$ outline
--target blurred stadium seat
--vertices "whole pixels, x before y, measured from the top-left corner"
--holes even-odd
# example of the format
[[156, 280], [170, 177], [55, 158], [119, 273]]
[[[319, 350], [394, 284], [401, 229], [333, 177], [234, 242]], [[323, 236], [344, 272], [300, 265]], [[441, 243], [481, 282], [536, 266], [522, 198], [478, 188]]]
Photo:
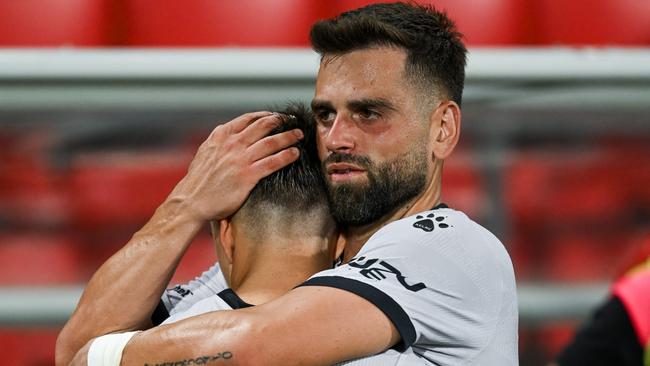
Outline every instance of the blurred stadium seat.
[[83, 46], [104, 46], [110, 43], [110, 0], [20, 0], [18, 1], [0, 1], [0, 47]]
[[539, 0], [530, 2], [536, 16], [534, 20], [539, 44], [550, 45], [589, 45], [610, 46], [614, 45], [635, 46], [650, 46], [650, 1], [636, 0], [602, 0], [585, 2], [579, 1]]
[[560, 322], [547, 325], [537, 331], [537, 340], [540, 342], [537, 346], [547, 359], [554, 357], [563, 349], [574, 336], [577, 324], [574, 322]]
[[488, 202], [481, 172], [477, 170], [476, 165], [472, 163], [469, 159], [460, 157], [455, 157], [445, 164], [442, 191], [442, 201], [454, 208], [465, 212], [471, 217], [478, 219], [482, 218], [486, 214]]
[[[86, 276], [85, 281], [109, 258], [125, 245], [140, 227], [126, 225], [110, 230], [100, 229], [83, 231], [78, 235], [80, 244], [77, 255], [80, 259], [82, 274]], [[185, 283], [193, 279], [216, 262], [216, 250], [209, 232], [209, 227], [206, 223], [204, 230], [199, 232], [184, 255], [170, 282], [170, 285]]]
[[[360, 0], [333, 0], [328, 2], [316, 0], [189, 0], [183, 1], [129, 0], [49, 0], [0, 1], [0, 46], [10, 47], [47, 46], [112, 46], [119, 45], [153, 47], [202, 47], [223, 46], [308, 47], [308, 31], [315, 20], [378, 1]], [[470, 46], [565, 45], [609, 45], [642, 46], [650, 44], [650, 2], [640, 0], [597, 0], [590, 3], [553, 0], [481, 0], [420, 0], [447, 11], [457, 23]]]
[[[464, 35], [468, 44], [474, 46], [510, 46], [529, 43], [530, 35], [527, 27], [529, 19], [527, 2], [518, 0], [484, 0], [480, 1], [470, 0], [425, 0], [417, 2], [425, 4], [433, 4], [436, 8], [446, 10], [451, 17], [457, 22], [458, 27]], [[330, 4], [330, 14], [333, 15], [378, 1], [358, 0], [332, 0]]]
[[67, 210], [65, 189], [62, 176], [58, 170], [54, 168], [45, 151], [46, 142], [39, 136], [13, 136], [12, 140], [4, 144], [0, 156], [0, 221], [15, 227], [52, 227], [64, 224], [67, 220]]
[[8, 365], [35, 366], [50, 366], [54, 364], [54, 349], [59, 329], [45, 328], [22, 329], [0, 328], [0, 343], [3, 349], [3, 364]]
[[120, 152], [87, 154], [79, 157], [72, 162], [68, 182], [70, 196], [69, 200], [72, 225], [85, 230], [114, 227], [126, 224], [142, 226], [169, 194], [175, 185], [184, 176], [192, 156], [184, 152], [169, 152], [151, 153], [141, 152], [137, 154]]
[[50, 285], [77, 284], [85, 281], [89, 278], [78, 255], [79, 245], [75, 238], [64, 234], [32, 233], [0, 232], [0, 285]]
[[624, 216], [626, 209], [631, 203], [627, 186], [617, 179], [620, 168], [615, 156], [602, 152], [585, 152], [579, 155], [558, 152], [542, 154], [522, 154], [517, 156], [505, 173], [504, 184], [505, 200], [514, 221], [519, 225], [541, 227], [552, 222], [567, 226], [585, 222], [607, 222]]
[[635, 213], [642, 212], [641, 195], [648, 183], [646, 156], [635, 148], [603, 146], [598, 148], [582, 150], [580, 154], [573, 152], [522, 153], [516, 156], [504, 173], [504, 198], [512, 223], [512, 238], [518, 238], [511, 253], [518, 276], [545, 280], [581, 282], [612, 280], [618, 266], [630, 246], [636, 231]]
[[516, 280], [519, 282], [535, 279], [535, 277], [538, 273], [538, 266], [541, 259], [539, 252], [541, 249], [537, 243], [527, 236], [519, 233], [517, 236], [512, 236], [508, 238], [507, 246], [514, 268]]
[[538, 259], [541, 266], [539, 270], [542, 277], [547, 281], [579, 282], [611, 281], [615, 275], [616, 267], [629, 246], [627, 238], [620, 236], [615, 232], [609, 234], [596, 231], [591, 233], [578, 233], [572, 232], [551, 234], [548, 240], [540, 251], [541, 255]]
[[631, 235], [630, 241], [630, 245], [626, 252], [622, 252], [620, 258], [614, 278], [618, 278], [625, 275], [633, 273], [642, 269], [643, 268], [650, 268], [650, 231], [636, 235]]
[[183, 1], [125, 0], [126, 35], [126, 44], [132, 46], [177, 47], [240, 46], [296, 47], [308, 45], [308, 32], [313, 22], [320, 17], [322, 6], [320, 1], [290, 0], [269, 0], [265, 1], [251, 0], [187, 0]]
[[630, 210], [650, 218], [650, 146], [646, 141], [639, 144], [627, 144], [616, 146], [610, 149], [616, 151], [615, 157], [618, 168], [615, 174], [621, 185], [627, 188], [628, 194], [635, 205]]

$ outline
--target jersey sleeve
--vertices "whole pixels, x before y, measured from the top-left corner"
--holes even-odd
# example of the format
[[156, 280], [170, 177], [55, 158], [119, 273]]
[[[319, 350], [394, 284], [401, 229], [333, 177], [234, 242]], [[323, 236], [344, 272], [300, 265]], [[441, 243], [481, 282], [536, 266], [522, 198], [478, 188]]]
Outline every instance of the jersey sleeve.
[[472, 357], [470, 352], [480, 352], [498, 332], [498, 323], [506, 317], [510, 327], [508, 337], [512, 336], [511, 346], [516, 348], [516, 329], [517, 325], [516, 294], [511, 262], [500, 242], [485, 232], [476, 229], [465, 215], [452, 210], [436, 210], [391, 223], [372, 236], [355, 258], [341, 266], [318, 273], [305, 282], [302, 286], [329, 286], [352, 292], [374, 304], [392, 321], [401, 336], [401, 342], [394, 347], [401, 352], [411, 346], [418, 348], [418, 354], [434, 349], [439, 356], [431, 356], [433, 360], [444, 364]]
[[186, 284], [179, 285], [165, 290], [158, 305], [152, 315], [152, 322], [155, 326], [160, 324], [171, 315], [185, 311], [191, 307], [196, 303], [211, 296], [213, 296], [228, 288], [228, 286], [218, 263], [216, 263], [198, 277]]

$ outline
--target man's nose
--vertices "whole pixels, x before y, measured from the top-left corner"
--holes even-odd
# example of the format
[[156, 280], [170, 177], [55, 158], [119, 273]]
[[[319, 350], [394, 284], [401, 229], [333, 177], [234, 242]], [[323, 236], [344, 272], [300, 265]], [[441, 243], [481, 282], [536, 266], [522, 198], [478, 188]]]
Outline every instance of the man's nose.
[[346, 152], [352, 151], [355, 147], [354, 124], [350, 119], [341, 114], [338, 114], [327, 133], [326, 138], [326, 146], [329, 151]]

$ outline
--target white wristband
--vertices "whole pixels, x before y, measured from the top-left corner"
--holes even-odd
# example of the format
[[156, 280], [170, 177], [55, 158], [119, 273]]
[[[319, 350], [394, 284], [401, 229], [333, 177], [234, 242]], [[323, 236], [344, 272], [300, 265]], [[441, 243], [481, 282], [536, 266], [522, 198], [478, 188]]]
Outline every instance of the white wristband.
[[92, 342], [88, 351], [87, 366], [120, 366], [123, 351], [130, 339], [140, 331], [111, 334], [105, 335], [97, 338]]

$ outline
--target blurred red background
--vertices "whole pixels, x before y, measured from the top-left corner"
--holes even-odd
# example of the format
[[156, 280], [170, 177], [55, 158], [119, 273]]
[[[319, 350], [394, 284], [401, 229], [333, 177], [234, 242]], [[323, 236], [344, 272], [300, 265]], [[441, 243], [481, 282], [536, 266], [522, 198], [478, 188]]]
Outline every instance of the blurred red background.
[[[48, 131], [5, 128], [0, 123], [0, 286], [68, 286], [81, 284], [143, 224], [183, 174], [196, 146], [197, 137], [180, 138], [161, 148], [135, 151], [121, 148], [72, 154], [63, 165], [53, 157], [53, 139]], [[505, 237], [520, 281], [561, 281], [575, 283], [612, 280], [622, 254], [647, 244], [650, 212], [650, 144], [646, 141], [603, 141], [592, 141], [589, 150], [578, 154], [561, 150], [516, 152], [498, 172], [503, 182], [501, 195], [511, 223]], [[62, 47], [87, 48], [266, 47], [308, 48], [308, 32], [312, 22], [373, 2], [356, 0], [192, 0], [176, 1], [146, 0], [0, 0], [0, 48]], [[560, 0], [444, 0], [422, 1], [447, 10], [465, 36], [469, 47], [648, 47], [650, 43], [650, 1], [623, 0], [565, 1]], [[444, 201], [480, 220], [492, 214], [485, 173], [468, 143], [445, 168]], [[0, 328], [0, 341], [9, 352], [9, 364], [51, 365], [58, 324], [46, 329]], [[575, 325], [562, 323], [535, 329], [522, 329], [522, 357], [540, 351], [549, 359], [570, 337]], [[187, 281], [216, 260], [206, 228], [187, 254], [173, 281]]]

